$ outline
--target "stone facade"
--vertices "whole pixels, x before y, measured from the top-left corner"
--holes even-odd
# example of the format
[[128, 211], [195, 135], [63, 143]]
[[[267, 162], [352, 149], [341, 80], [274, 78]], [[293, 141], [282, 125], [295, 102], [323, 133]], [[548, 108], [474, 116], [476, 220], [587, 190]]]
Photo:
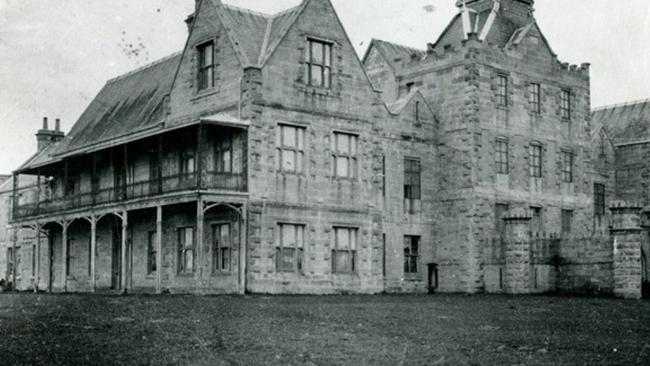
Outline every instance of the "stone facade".
[[52, 291], [102, 291], [222, 293], [302, 293], [457, 292], [536, 293], [593, 288], [616, 293], [633, 277], [620, 253], [635, 253], [634, 240], [612, 242], [607, 229], [609, 216], [606, 210], [595, 215], [594, 182], [604, 182], [611, 197], [607, 159], [593, 159], [589, 65], [572, 66], [559, 62], [533, 18], [532, 0], [468, 1], [472, 14], [462, 8], [436, 43], [421, 51], [373, 40], [363, 60], [359, 60], [329, 0], [304, 0], [298, 7], [270, 16], [227, 6], [216, 0], [201, 0], [187, 21], [190, 33], [183, 52], [110, 81], [64, 140], [40, 144], [40, 153], [17, 170], [16, 176], [34, 176], [36, 190], [16, 189], [13, 226], [42, 230], [34, 245], [40, 259], [29, 286]]

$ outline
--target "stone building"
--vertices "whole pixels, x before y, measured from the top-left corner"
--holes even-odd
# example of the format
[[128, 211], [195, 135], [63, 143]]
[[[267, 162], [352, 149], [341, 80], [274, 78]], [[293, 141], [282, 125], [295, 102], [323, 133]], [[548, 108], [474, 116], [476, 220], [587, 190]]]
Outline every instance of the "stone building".
[[[595, 181], [610, 177], [592, 163], [589, 65], [561, 64], [534, 20], [532, 0], [467, 0], [437, 41], [422, 51], [374, 39], [360, 61], [330, 0], [304, 0], [299, 6], [271, 16], [225, 5], [220, 0], [198, 0], [194, 14], [185, 19], [190, 33], [183, 51], [109, 81], [66, 136], [45, 124], [38, 134], [39, 152], [14, 172], [15, 181], [12, 224], [48, 234], [35, 236], [37, 258], [34, 278], [39, 289], [55, 291], [116, 291], [220, 293], [367, 293], [436, 290], [450, 292], [522, 292], [571, 291], [582, 288], [605, 292], [614, 292], [616, 262], [608, 230], [606, 200], [595, 200]], [[26, 176], [36, 182], [30, 194], [19, 188]]]

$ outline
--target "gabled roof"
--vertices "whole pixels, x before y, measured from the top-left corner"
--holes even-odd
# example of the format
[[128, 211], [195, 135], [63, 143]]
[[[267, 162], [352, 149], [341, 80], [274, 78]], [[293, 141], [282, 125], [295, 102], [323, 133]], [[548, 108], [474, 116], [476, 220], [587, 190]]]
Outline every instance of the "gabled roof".
[[648, 100], [640, 101], [617, 105], [598, 108], [592, 111], [592, 129], [597, 129], [601, 128], [605, 129], [615, 145], [650, 142], [650, 99]]
[[394, 102], [386, 105], [388, 112], [393, 115], [397, 115], [401, 114], [408, 105], [415, 99], [419, 98], [424, 105], [429, 109], [431, 113], [435, 114], [434, 111], [429, 104], [424, 96], [419, 90], [418, 88], [414, 88], [407, 94], [398, 99]]
[[370, 44], [363, 59], [365, 61], [371, 49], [374, 47], [378, 50], [392, 69], [395, 70], [402, 62], [411, 60], [412, 57], [422, 59], [426, 57], [426, 51], [398, 44], [376, 39], [372, 39]]

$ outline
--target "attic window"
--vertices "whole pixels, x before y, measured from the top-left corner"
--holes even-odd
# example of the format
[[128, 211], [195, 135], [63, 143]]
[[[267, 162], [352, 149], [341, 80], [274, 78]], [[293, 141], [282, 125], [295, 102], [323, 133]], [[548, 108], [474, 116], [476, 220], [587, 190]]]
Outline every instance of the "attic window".
[[199, 60], [198, 79], [198, 91], [201, 91], [210, 88], [214, 87], [215, 62], [214, 57], [214, 42], [210, 41], [201, 45], [197, 47]]
[[327, 42], [313, 39], [308, 39], [308, 44], [309, 48], [306, 54], [306, 60], [307, 66], [306, 71], [307, 75], [306, 76], [307, 84], [311, 86], [326, 88], [330, 89], [331, 85], [332, 44]]

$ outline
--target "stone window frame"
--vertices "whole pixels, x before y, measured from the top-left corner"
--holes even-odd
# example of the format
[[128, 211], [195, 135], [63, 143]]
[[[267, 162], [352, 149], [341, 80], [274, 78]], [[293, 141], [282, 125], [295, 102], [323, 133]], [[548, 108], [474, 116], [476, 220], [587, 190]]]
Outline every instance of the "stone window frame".
[[[305, 254], [307, 225], [303, 223], [281, 221], [276, 223], [276, 228], [274, 244], [275, 248], [275, 272], [277, 273], [305, 275]], [[284, 242], [284, 238], [285, 228], [294, 230], [294, 242], [292, 246]], [[286, 267], [285, 259], [290, 257], [291, 263]]]
[[[211, 260], [211, 269], [213, 274], [228, 274], [232, 273], [233, 265], [233, 257], [234, 237], [233, 232], [234, 226], [231, 221], [217, 221], [210, 224], [212, 237], [211, 248], [212, 253]], [[223, 236], [221, 231], [224, 227], [228, 227], [228, 236], [229, 242], [227, 246], [222, 243], [221, 239]], [[227, 253], [227, 266], [224, 266], [224, 253]], [[219, 231], [219, 235], [217, 237], [217, 231]]]
[[509, 86], [510, 78], [507, 74], [502, 72], [498, 72], [496, 76], [496, 92], [495, 94], [497, 107], [502, 108], [508, 108], [510, 103], [509, 102]]
[[[334, 38], [328, 38], [320, 36], [307, 32], [303, 32], [297, 39], [296, 49], [301, 53], [298, 63], [297, 71], [294, 86], [301, 91], [309, 95], [316, 95], [326, 97], [337, 98], [341, 97], [339, 82], [339, 76], [342, 72], [338, 61], [340, 57], [340, 51], [342, 46], [340, 41]], [[321, 87], [311, 86], [309, 85], [307, 76], [309, 75], [307, 60], [309, 49], [309, 39], [331, 43], [332, 47], [331, 52], [331, 69], [330, 78], [331, 76], [330, 88], [326, 89]]]
[[563, 149], [560, 151], [561, 163], [561, 181], [564, 183], [573, 183], [574, 181], [575, 157], [575, 153], [570, 149]]
[[[332, 158], [331, 161], [331, 175], [334, 179], [345, 180], [357, 180], [359, 176], [359, 146], [360, 134], [355, 132], [340, 130], [332, 130], [330, 137], [330, 150]], [[339, 144], [339, 136], [346, 136], [352, 140], [347, 151], [341, 151]], [[347, 171], [346, 175], [339, 175], [338, 166], [338, 162], [343, 158], [347, 163]]]
[[528, 92], [528, 99], [531, 113], [536, 115], [540, 115], [542, 111], [542, 87], [540, 82], [530, 82]]
[[606, 184], [598, 182], [594, 182], [593, 186], [594, 202], [594, 215], [597, 217], [601, 217], [605, 216], [606, 196]]
[[419, 263], [421, 244], [421, 236], [417, 235], [404, 235], [404, 266], [403, 268], [405, 276], [414, 275], [418, 275], [420, 267]]
[[146, 274], [148, 276], [152, 276], [156, 273], [157, 269], [157, 264], [156, 260], [157, 252], [156, 244], [157, 236], [157, 232], [154, 230], [149, 230], [147, 233], [147, 251]]
[[[196, 228], [192, 225], [187, 226], [176, 227], [177, 241], [177, 276], [193, 276], [196, 271]], [[187, 251], [191, 252], [192, 267], [190, 272], [187, 269]], [[187, 238], [187, 234], [183, 235], [181, 233], [192, 232], [192, 242], [189, 244], [184, 242]]]
[[[276, 152], [276, 172], [285, 174], [306, 175], [305, 168], [307, 139], [307, 126], [302, 124], [293, 123], [281, 121], [276, 124], [276, 142], [275, 146]], [[285, 137], [284, 132], [285, 128], [295, 130], [294, 140], [296, 142], [292, 145], [285, 144]], [[285, 154], [289, 154], [293, 154], [293, 170], [284, 168], [284, 162]]]
[[529, 144], [529, 176], [532, 178], [543, 178], [543, 143], [536, 141], [534, 141]]
[[[197, 94], [213, 90], [216, 85], [216, 71], [217, 67], [216, 56], [216, 37], [198, 42], [194, 47], [196, 55], [197, 64], [196, 65], [196, 87], [195, 89]], [[211, 47], [211, 54], [212, 58], [210, 65], [204, 65], [205, 55], [204, 49]], [[211, 80], [205, 80], [211, 85], [203, 85], [203, 74], [208, 71], [211, 73]]]
[[[509, 156], [509, 138], [502, 136], [500, 136], [495, 139], [495, 160], [496, 170], [497, 174], [502, 175], [510, 175]], [[503, 149], [505, 146], [505, 152]]]
[[571, 104], [572, 102], [572, 92], [570, 88], [562, 87], [560, 93], [560, 115], [563, 120], [571, 120], [573, 112]]
[[[332, 274], [356, 274], [358, 269], [357, 260], [359, 229], [358, 227], [351, 226], [335, 225], [333, 228], [333, 239], [331, 253]], [[349, 261], [349, 268], [339, 269], [337, 263], [338, 256], [342, 254], [346, 254]], [[345, 230], [348, 234], [348, 239], [347, 247], [340, 245], [339, 240], [339, 230]]]
[[[333, 78], [335, 42], [324, 38], [309, 35], [306, 36], [305, 63], [305, 73], [304, 82], [306, 86], [320, 89], [329, 90], [332, 88], [332, 82]], [[320, 67], [321, 81], [319, 85], [313, 84], [313, 70]], [[322, 55], [321, 53], [322, 60], [318, 62], [313, 53], [315, 43], [321, 46]]]

